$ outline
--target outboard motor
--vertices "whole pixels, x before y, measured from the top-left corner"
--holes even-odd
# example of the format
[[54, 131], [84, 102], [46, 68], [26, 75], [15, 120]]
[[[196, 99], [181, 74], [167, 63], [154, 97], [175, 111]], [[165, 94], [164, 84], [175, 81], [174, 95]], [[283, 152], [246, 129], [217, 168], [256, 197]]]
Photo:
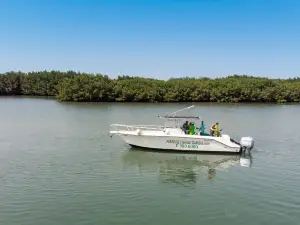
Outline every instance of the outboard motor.
[[242, 137], [240, 141], [240, 145], [241, 145], [243, 151], [247, 150], [251, 150], [254, 146], [254, 139], [251, 137]]
[[139, 129], [136, 130], [137, 135], [141, 135], [141, 130]]

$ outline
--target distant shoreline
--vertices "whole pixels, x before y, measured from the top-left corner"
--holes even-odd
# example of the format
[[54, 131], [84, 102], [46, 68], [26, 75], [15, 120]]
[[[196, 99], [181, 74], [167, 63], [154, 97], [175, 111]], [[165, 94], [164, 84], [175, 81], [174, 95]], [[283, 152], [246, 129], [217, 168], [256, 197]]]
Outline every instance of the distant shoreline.
[[80, 73], [70, 71], [66, 72], [52, 71], [42, 71], [29, 73], [15, 72], [11, 72], [0, 74], [0, 96], [9, 96], [48, 97], [62, 101], [89, 102], [126, 102], [130, 103], [135, 102], [168, 103], [264, 103], [300, 103], [300, 78], [280, 79], [273, 79], [262, 77], [257, 77], [242, 75], [235, 75], [222, 78], [177, 78], [166, 80], [160, 80], [149, 78], [122, 76], [112, 79], [105, 75]]
[[289, 105], [299, 105], [300, 103], [298, 102], [286, 102], [282, 103], [274, 102], [128, 102], [106, 101], [60, 101], [54, 96], [41, 96], [19, 95], [0, 95], [0, 101], [5, 99], [9, 100], [10, 99], [18, 99], [31, 100], [29, 99], [36, 100], [45, 100], [56, 101], [54, 102], [69, 104], [67, 103], [86, 104], [91, 104], [95, 103], [104, 104], [114, 104], [119, 105], [123, 104], [127, 105], [134, 104], [132, 105], [138, 104], [136, 105], [142, 104], [149, 105], [153, 104], [155, 105], [164, 104], [168, 104], [172, 105], [177, 104], [185, 104], [188, 106], [194, 104], [201, 106], [202, 105], [211, 105], [222, 106], [220, 105], [229, 106], [229, 105], [236, 106], [244, 106], [248, 105], [249, 106], [253, 105], [260, 106], [258, 105], [265, 106], [270, 105], [268, 106], [284, 105], [288, 106]]

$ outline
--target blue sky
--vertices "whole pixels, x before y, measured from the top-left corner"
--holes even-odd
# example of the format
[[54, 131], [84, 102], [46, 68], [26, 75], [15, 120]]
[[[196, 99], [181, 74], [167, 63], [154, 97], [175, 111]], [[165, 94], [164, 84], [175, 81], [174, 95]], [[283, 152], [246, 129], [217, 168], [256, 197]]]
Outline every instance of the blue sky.
[[0, 0], [0, 72], [15, 71], [59, 70], [63, 71], [70, 70], [95, 73], [102, 73], [114, 77], [122, 74], [136, 76], [152, 77], [162, 79], [187, 76], [196, 77], [202, 76], [213, 77], [218, 77], [236, 74], [246, 74], [256, 76], [278, 77], [282, 78], [300, 76], [300, 1], [296, 0], [153, 0], [55, 0]]

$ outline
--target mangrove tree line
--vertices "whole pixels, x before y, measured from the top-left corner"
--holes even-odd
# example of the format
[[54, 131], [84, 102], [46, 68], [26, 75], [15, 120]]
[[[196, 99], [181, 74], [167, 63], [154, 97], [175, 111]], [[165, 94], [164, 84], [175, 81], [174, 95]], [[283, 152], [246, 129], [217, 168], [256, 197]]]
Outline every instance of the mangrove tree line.
[[198, 102], [300, 102], [300, 78], [286, 79], [272, 79], [260, 77], [255, 77], [243, 75], [235, 75], [223, 78], [212, 79], [208, 78], [174, 78], [167, 81], [147, 78], [124, 76], [120, 76], [116, 79], [112, 79], [105, 75], [81, 73], [70, 71], [66, 72], [52, 71], [41, 71], [28, 73], [16, 72], [11, 72], [0, 74], [0, 95], [20, 95], [43, 96], [54, 96], [61, 101], [106, 101], [129, 102], [189, 102], [193, 101]]

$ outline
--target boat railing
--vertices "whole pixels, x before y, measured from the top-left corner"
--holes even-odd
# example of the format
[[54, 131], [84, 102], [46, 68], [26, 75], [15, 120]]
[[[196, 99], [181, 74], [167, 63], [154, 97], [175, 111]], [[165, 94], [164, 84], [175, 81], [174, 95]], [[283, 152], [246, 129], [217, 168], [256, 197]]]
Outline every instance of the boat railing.
[[116, 124], [109, 125], [115, 129], [115, 131], [136, 131], [138, 129], [142, 131], [142, 130], [153, 131], [163, 131], [165, 128], [165, 126], [153, 125], [129, 125], [117, 124]]

